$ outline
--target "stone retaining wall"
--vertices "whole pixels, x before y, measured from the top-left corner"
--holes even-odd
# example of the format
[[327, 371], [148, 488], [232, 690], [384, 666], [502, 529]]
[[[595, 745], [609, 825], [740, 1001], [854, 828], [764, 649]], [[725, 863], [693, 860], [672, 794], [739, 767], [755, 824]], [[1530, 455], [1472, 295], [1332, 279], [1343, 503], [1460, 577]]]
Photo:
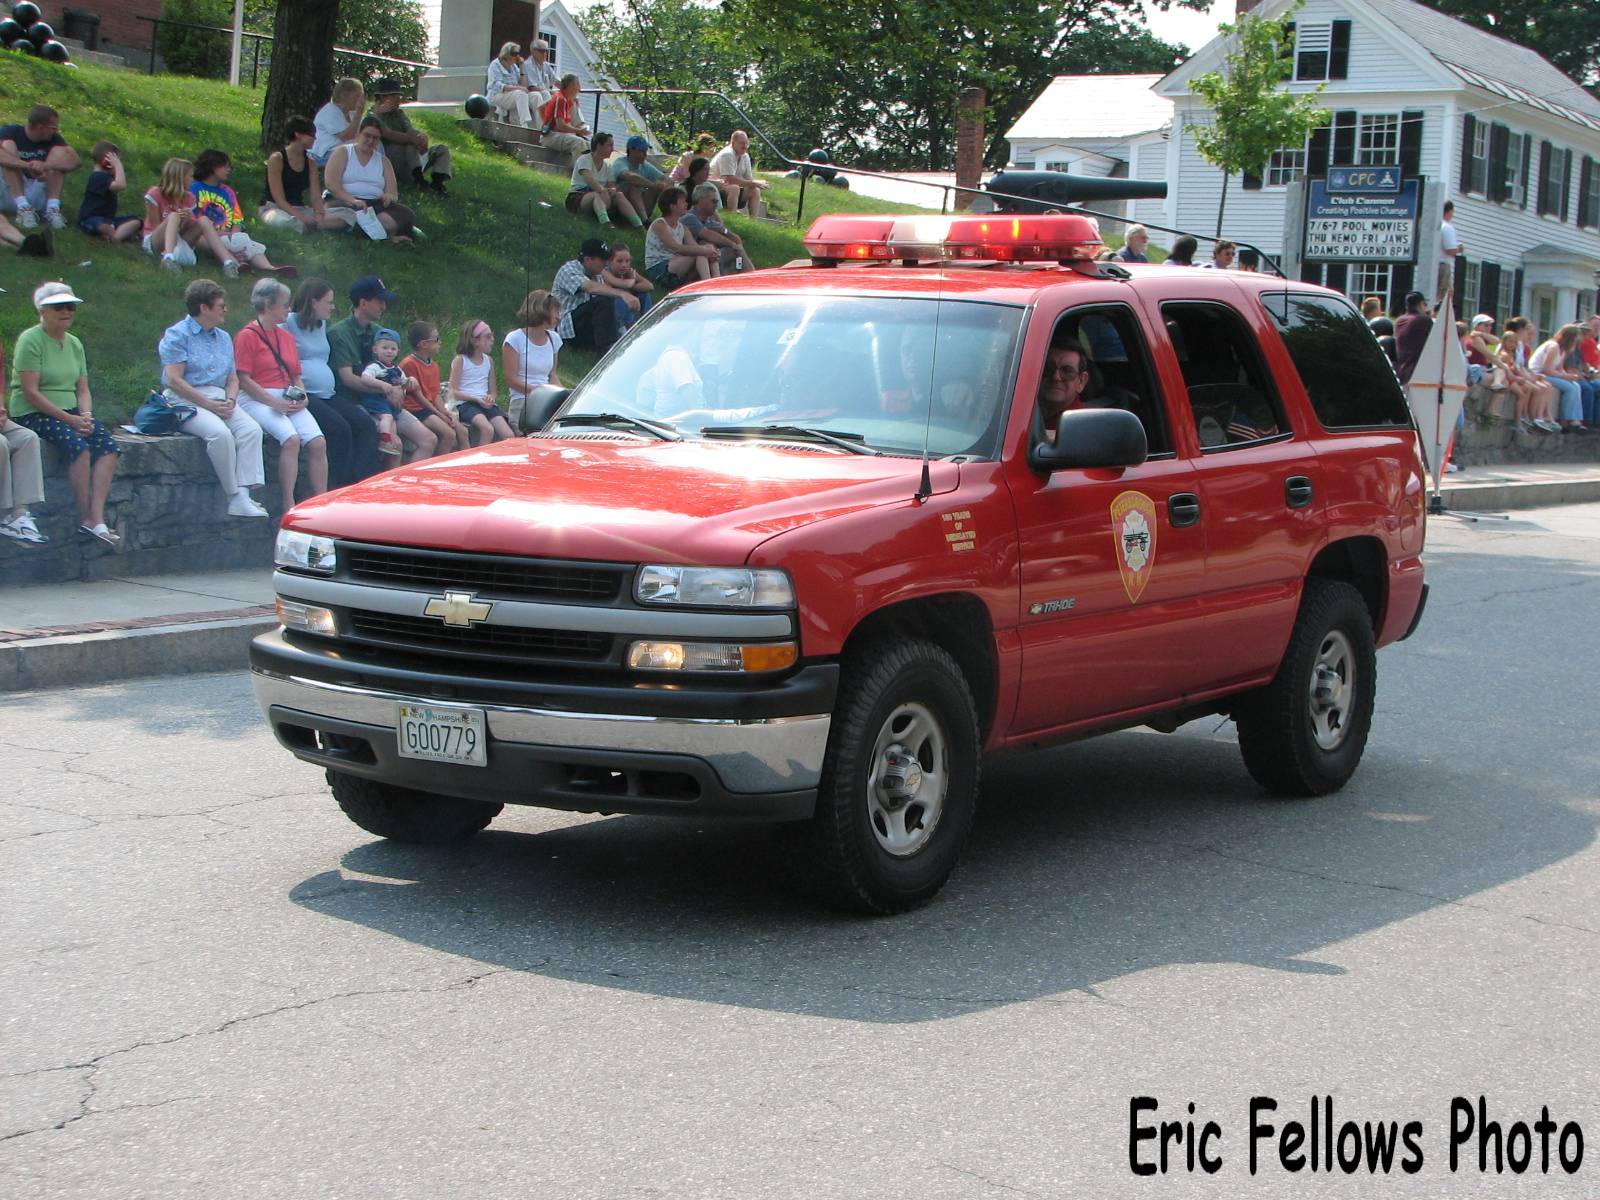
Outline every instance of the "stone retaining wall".
[[1462, 466], [1592, 462], [1600, 462], [1600, 436], [1589, 434], [1516, 433], [1514, 425], [1514, 399], [1509, 391], [1495, 392], [1481, 384], [1470, 391], [1465, 403], [1466, 423], [1457, 440], [1454, 460]]
[[[227, 517], [226, 503], [199, 439], [183, 436], [156, 438], [117, 432], [116, 438], [123, 451], [107, 507], [107, 522], [123, 534], [123, 546], [116, 552], [94, 539], [77, 533], [78, 520], [62, 457], [51, 445], [44, 446], [46, 500], [32, 509], [40, 527], [53, 541], [46, 547], [28, 547], [0, 538], [0, 584], [44, 583], [270, 565], [277, 521]], [[277, 447], [268, 440], [264, 455], [267, 483], [253, 494], [278, 517], [280, 508], [276, 472]]]

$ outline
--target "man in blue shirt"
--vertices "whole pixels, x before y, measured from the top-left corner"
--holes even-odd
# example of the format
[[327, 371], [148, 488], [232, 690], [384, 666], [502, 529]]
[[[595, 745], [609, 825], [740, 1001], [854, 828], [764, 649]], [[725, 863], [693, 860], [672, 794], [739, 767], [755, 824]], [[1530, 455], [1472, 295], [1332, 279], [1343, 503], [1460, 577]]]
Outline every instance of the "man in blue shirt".
[[188, 315], [165, 331], [158, 346], [164, 393], [170, 402], [191, 406], [195, 413], [180, 424], [181, 432], [204, 440], [206, 452], [228, 502], [227, 515], [244, 518], [268, 517], [268, 510], [251, 498], [248, 488], [264, 483], [261, 428], [237, 404], [239, 384], [234, 367], [233, 341], [222, 327], [226, 318], [227, 300], [223, 287], [209, 279], [198, 279], [190, 283], [183, 294]]

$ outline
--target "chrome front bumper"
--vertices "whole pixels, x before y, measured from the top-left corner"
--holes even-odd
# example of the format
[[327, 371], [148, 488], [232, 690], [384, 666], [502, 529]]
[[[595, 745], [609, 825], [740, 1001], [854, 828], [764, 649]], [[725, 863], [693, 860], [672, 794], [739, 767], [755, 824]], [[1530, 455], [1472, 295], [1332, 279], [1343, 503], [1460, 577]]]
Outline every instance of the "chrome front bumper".
[[[799, 819], [811, 814], [832, 720], [828, 714], [745, 719], [578, 712], [452, 699], [308, 678], [266, 668], [258, 661], [251, 671], [256, 696], [280, 741], [300, 758], [336, 769], [422, 790], [511, 803], [604, 812], [682, 812], [775, 819]], [[398, 757], [396, 729], [399, 703], [439, 704], [483, 709], [490, 738], [487, 768], [420, 762]]]

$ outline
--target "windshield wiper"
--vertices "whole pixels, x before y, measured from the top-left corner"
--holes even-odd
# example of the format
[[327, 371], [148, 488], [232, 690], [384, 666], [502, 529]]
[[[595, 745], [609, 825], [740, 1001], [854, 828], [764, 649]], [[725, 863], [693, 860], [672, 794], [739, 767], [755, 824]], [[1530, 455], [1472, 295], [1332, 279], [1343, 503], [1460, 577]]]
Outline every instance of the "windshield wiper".
[[620, 426], [641, 430], [661, 440], [672, 441], [682, 440], [681, 435], [668, 425], [616, 412], [574, 413], [562, 415], [555, 420], [555, 425], [585, 423], [603, 426]]
[[813, 440], [837, 446], [856, 454], [881, 455], [882, 451], [866, 445], [861, 434], [851, 432], [830, 430], [791, 424], [767, 424], [763, 425], [712, 425], [701, 427], [701, 435], [713, 437], [718, 436], [756, 438], [766, 437], [796, 440]]

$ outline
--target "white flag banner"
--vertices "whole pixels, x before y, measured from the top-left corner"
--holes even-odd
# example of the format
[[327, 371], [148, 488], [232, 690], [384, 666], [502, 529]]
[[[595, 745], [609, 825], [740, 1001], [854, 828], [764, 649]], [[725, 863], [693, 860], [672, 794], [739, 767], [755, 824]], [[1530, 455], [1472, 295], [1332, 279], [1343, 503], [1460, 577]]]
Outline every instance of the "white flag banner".
[[1440, 490], [1446, 451], [1455, 433], [1457, 420], [1462, 409], [1468, 388], [1467, 363], [1464, 350], [1456, 331], [1452, 294], [1447, 292], [1437, 313], [1430, 333], [1406, 390], [1409, 405], [1421, 432], [1428, 468], [1433, 477], [1433, 490], [1436, 495]]

